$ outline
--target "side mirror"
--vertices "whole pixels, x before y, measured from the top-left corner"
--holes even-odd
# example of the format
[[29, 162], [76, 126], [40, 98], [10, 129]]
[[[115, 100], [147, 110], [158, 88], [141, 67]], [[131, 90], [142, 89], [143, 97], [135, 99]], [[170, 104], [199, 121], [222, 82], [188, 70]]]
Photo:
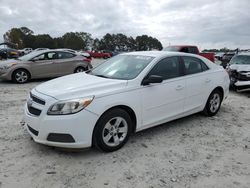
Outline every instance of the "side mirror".
[[148, 85], [152, 83], [161, 83], [163, 80], [162, 76], [152, 75], [151, 74], [148, 78], [144, 78], [142, 82], [142, 85]]

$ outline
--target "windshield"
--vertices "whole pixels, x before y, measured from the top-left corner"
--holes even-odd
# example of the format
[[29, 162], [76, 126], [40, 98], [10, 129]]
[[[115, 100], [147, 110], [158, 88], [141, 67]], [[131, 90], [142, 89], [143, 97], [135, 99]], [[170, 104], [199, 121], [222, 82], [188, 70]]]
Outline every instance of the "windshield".
[[143, 69], [152, 61], [153, 57], [148, 56], [136, 55], [119, 55], [112, 58], [93, 69], [90, 73], [91, 74], [102, 77], [115, 79], [128, 80], [132, 79], [138, 76]]
[[175, 46], [171, 46], [164, 48], [163, 51], [172, 51], [176, 52], [179, 51], [179, 47]]
[[233, 57], [231, 61], [230, 60], [230, 64], [246, 64], [250, 65], [250, 55], [238, 55], [234, 57]]
[[38, 55], [39, 55], [43, 52], [41, 51], [36, 51], [32, 52], [28, 54], [18, 58], [18, 60], [27, 61], [28, 61], [37, 56]]

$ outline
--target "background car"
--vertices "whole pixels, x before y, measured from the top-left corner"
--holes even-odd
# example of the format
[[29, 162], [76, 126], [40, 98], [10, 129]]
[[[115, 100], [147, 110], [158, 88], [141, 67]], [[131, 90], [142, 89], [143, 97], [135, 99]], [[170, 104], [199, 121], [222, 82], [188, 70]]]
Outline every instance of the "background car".
[[225, 53], [223, 52], [217, 52], [216, 54], [215, 52], [215, 57], [217, 60], [221, 60], [223, 56]]
[[48, 50], [50, 49], [48, 48], [37, 48], [33, 51], [35, 51]]
[[85, 60], [91, 62], [92, 58], [89, 53], [82, 51], [76, 51], [72, 49], [64, 48], [60, 48], [62, 49], [57, 49], [55, 50], [60, 50], [67, 51], [73, 53], [77, 55], [81, 55], [87, 59]]
[[204, 57], [208, 59], [213, 62], [215, 61], [214, 53], [208, 52], [200, 52], [197, 46], [187, 45], [172, 45], [170, 46], [169, 46], [163, 49], [163, 51], [173, 51], [178, 52], [189, 53], [199, 55]]
[[106, 59], [111, 57], [110, 53], [106, 53], [101, 51], [87, 51], [87, 53], [89, 53], [91, 57], [96, 58], [102, 58]]
[[223, 68], [226, 68], [231, 59], [233, 58], [236, 53], [234, 52], [228, 52], [224, 54], [221, 59], [221, 66], [223, 66]]
[[21, 50], [19, 50], [19, 51], [21, 55], [25, 55], [33, 51], [33, 49], [31, 48], [25, 48]]
[[69, 52], [57, 50], [44, 50], [46, 51], [41, 50], [41, 51], [32, 52], [15, 60], [4, 61], [0, 63], [0, 78], [7, 80], [11, 80], [17, 83], [24, 83], [34, 78], [43, 78], [56, 77], [78, 72], [82, 72], [88, 70], [92, 68], [91, 64], [85, 57]]
[[10, 48], [3, 48], [1, 49], [0, 50], [0, 59], [9, 59], [18, 58], [20, 54], [20, 52], [18, 50]]
[[229, 65], [227, 68], [228, 71], [230, 76], [230, 84], [232, 88], [238, 90], [236, 91], [241, 91], [250, 90], [250, 53], [239, 53], [233, 57], [229, 63]]

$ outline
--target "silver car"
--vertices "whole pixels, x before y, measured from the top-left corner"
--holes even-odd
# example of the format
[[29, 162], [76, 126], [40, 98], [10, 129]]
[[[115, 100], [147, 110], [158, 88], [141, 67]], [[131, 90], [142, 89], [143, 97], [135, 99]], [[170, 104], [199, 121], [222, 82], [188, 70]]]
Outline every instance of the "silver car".
[[0, 78], [6, 80], [11, 80], [17, 83], [23, 83], [27, 82], [31, 79], [38, 78], [44, 78], [57, 77], [73, 73], [81, 72], [86, 71], [92, 68], [91, 62], [83, 56], [61, 50], [43, 50], [41, 51], [32, 52], [15, 60], [0, 61]]

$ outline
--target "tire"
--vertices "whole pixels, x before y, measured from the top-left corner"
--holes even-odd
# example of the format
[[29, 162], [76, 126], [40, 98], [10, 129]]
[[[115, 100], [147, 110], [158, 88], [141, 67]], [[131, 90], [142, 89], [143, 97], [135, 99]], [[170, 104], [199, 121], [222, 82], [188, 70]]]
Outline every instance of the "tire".
[[124, 145], [128, 140], [132, 130], [132, 122], [130, 117], [128, 113], [125, 111], [119, 108], [115, 108], [115, 109], [110, 110], [103, 114], [98, 121], [95, 127], [94, 133], [93, 136], [94, 145], [99, 149], [105, 152], [112, 152], [117, 150], [124, 146]]
[[30, 79], [30, 74], [27, 70], [23, 69], [18, 69], [14, 71], [12, 75], [12, 81], [16, 82], [17, 83], [22, 84], [28, 82]]
[[87, 71], [87, 69], [83, 67], [77, 67], [74, 71], [74, 73], [77, 73]]
[[210, 95], [208, 99], [205, 107], [203, 111], [204, 114], [208, 116], [213, 116], [217, 114], [220, 108], [222, 100], [222, 94], [220, 90], [217, 89], [213, 91]]

